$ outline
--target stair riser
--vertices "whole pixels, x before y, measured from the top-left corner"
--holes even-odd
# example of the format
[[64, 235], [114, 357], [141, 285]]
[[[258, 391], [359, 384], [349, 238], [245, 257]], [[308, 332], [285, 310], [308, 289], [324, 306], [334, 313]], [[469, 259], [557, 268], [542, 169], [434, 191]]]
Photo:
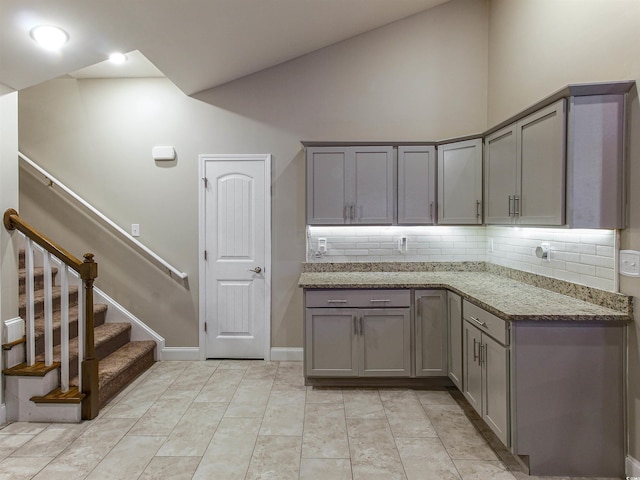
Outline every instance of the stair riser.
[[[34, 302], [34, 310], [36, 318], [44, 316], [44, 299]], [[60, 295], [54, 295], [52, 305], [52, 311], [56, 312], [60, 311], [61, 305], [61, 299]], [[69, 307], [75, 306], [77, 305], [78, 295], [77, 291], [69, 293]], [[26, 318], [26, 305], [22, 305], [19, 309], [19, 314], [22, 318]]]
[[[34, 290], [36, 291], [40, 290], [44, 288], [44, 273], [34, 274]], [[19, 294], [22, 295], [26, 293], [26, 279], [24, 275], [19, 275]], [[52, 283], [55, 282], [55, 278], [57, 273], [57, 269], [54, 270], [56, 271], [52, 270]]]
[[[107, 309], [94, 311], [94, 328], [100, 325], [102, 325], [105, 321]], [[78, 331], [78, 327], [77, 312], [69, 322], [69, 331], [70, 333], [69, 338], [76, 338]], [[36, 334], [36, 355], [44, 353], [44, 333]], [[54, 326], [53, 333], [53, 343], [54, 347], [60, 344], [61, 332], [60, 325]]]

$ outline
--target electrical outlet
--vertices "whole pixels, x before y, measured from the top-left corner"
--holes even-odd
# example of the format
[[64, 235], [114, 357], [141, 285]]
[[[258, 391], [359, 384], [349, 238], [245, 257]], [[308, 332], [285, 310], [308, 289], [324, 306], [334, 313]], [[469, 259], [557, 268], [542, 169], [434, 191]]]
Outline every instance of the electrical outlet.
[[138, 224], [132, 224], [131, 227], [131, 235], [134, 237], [139, 237], [140, 235], [140, 225]]
[[620, 274], [628, 276], [640, 276], [640, 252], [632, 250], [620, 250], [619, 255], [619, 266]]

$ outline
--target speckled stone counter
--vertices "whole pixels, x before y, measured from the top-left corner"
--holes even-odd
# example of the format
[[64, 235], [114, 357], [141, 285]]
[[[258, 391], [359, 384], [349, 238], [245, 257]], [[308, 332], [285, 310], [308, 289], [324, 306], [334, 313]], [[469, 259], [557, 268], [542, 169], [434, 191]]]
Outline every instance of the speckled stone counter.
[[[321, 271], [309, 271], [305, 268], [299, 279], [299, 287], [310, 289], [319, 289], [406, 288], [410, 289], [425, 288], [441, 288], [451, 290], [471, 302], [505, 320], [514, 321], [574, 321], [627, 322], [632, 319], [631, 300], [626, 296], [610, 292], [601, 292], [600, 296], [587, 291], [599, 304], [579, 299], [493, 273], [485, 272], [472, 261], [473, 265], [463, 266], [462, 271], [455, 271], [455, 264], [446, 264], [444, 271], [375, 271], [367, 267], [367, 271], [348, 271], [343, 267], [330, 268], [325, 264]], [[365, 269], [357, 264], [346, 264], [352, 269]]]

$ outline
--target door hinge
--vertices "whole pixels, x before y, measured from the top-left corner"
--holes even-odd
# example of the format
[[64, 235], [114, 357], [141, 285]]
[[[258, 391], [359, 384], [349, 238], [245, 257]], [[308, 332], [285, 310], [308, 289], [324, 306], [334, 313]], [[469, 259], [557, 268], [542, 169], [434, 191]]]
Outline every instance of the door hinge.
[[209, 187], [208, 186], [208, 181], [207, 177], [203, 177], [202, 179], [204, 183], [205, 188]]
[[208, 259], [208, 255], [206, 249], [204, 252], [204, 260], [207, 261]]

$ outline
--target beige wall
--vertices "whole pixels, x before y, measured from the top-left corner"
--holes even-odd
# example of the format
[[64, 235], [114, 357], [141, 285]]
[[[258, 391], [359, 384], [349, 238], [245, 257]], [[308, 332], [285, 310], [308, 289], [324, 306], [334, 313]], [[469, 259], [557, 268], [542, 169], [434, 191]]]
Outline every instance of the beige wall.
[[[168, 346], [197, 346], [198, 264], [198, 153], [271, 153], [274, 157], [272, 180], [273, 231], [272, 314], [272, 346], [302, 347], [302, 295], [296, 284], [305, 255], [305, 225], [304, 156], [299, 140], [432, 140], [482, 131], [486, 126], [488, 4], [483, 0], [454, 0], [429, 11], [198, 95], [198, 99], [186, 97], [167, 80], [55, 80], [20, 92], [20, 148], [127, 230], [131, 223], [141, 223], [141, 241], [190, 275], [188, 291], [145, 262], [135, 258], [117, 238], [100, 233], [75, 236], [75, 231], [87, 232], [93, 225], [89, 218], [69, 216], [63, 203], [39, 182], [21, 175], [21, 210], [61, 240], [68, 241], [74, 252], [95, 251], [101, 268], [97, 284], [166, 338]], [[152, 145], [173, 144], [179, 156], [175, 165], [168, 167], [156, 166], [150, 157]], [[143, 290], [142, 298], [131, 294], [129, 289]]]
[[[489, 106], [488, 124], [493, 125], [569, 83], [634, 79], [640, 82], [640, 44], [637, 33], [640, 22], [640, 3], [635, 0], [492, 0], [490, 7]], [[628, 402], [629, 454], [640, 460], [640, 357], [639, 353], [640, 333], [640, 309], [636, 309], [636, 321], [629, 331], [629, 387]], [[630, 97], [629, 157], [630, 161], [629, 177], [631, 186], [640, 185], [640, 107], [636, 91]], [[640, 189], [633, 187], [630, 191], [630, 227], [622, 232], [621, 248], [640, 250]], [[621, 292], [640, 297], [640, 278], [620, 277]]]
[[[17, 160], [18, 134], [18, 94], [0, 84], [0, 214], [4, 214], [5, 209], [18, 207], [18, 192], [17, 179], [18, 175]], [[0, 226], [0, 342], [5, 342], [4, 322], [18, 317], [18, 288], [17, 253], [15, 246], [14, 235], [6, 230], [4, 226]], [[0, 384], [0, 423], [5, 420], [4, 401], [4, 388]], [[0, 370], [4, 367], [3, 362], [4, 354], [0, 358]]]

